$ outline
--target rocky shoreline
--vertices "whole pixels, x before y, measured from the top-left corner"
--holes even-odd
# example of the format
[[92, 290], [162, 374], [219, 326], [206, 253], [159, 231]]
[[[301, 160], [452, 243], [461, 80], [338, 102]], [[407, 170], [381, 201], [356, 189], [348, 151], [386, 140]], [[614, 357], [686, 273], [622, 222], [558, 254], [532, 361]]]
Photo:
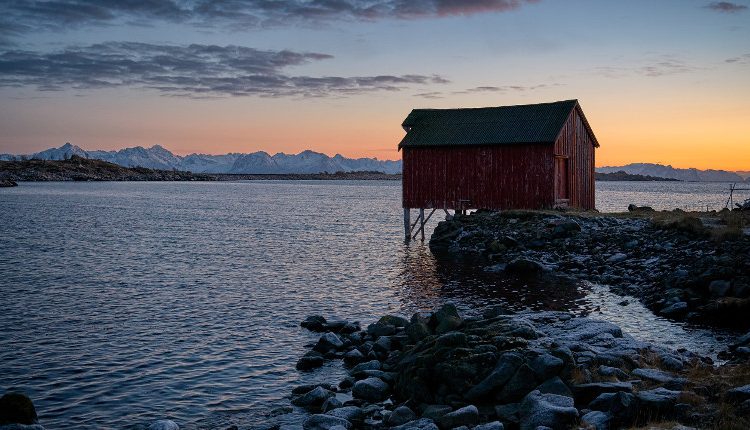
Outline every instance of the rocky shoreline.
[[585, 281], [605, 285], [619, 295], [637, 297], [657, 314], [673, 319], [741, 329], [750, 328], [750, 239], [742, 228], [750, 225], [750, 212], [726, 211], [715, 213], [656, 212], [647, 208], [632, 207], [629, 214], [603, 215], [596, 213], [572, 213], [524, 211], [490, 212], [481, 211], [470, 215], [460, 215], [439, 224], [431, 237], [430, 248], [435, 253], [450, 257], [475, 259], [486, 271], [521, 277], [533, 276], [546, 278], [550, 282]]
[[[363, 330], [348, 321], [328, 321], [322, 316], [309, 316], [301, 326], [324, 334], [298, 362], [298, 369], [305, 371], [321, 366], [327, 361], [341, 359], [350, 374], [337, 384], [321, 384], [296, 387], [292, 392], [291, 404], [310, 413], [300, 428], [306, 430], [363, 429], [430, 430], [466, 429], [485, 430], [520, 429], [603, 429], [650, 425], [654, 429], [719, 428], [738, 429], [750, 427], [750, 367], [735, 362], [716, 369], [710, 360], [683, 350], [674, 351], [637, 341], [614, 324], [560, 312], [523, 312], [514, 314], [497, 307], [486, 310], [481, 318], [462, 318], [453, 305], [448, 304], [433, 313], [416, 313], [410, 320], [387, 314]], [[300, 426], [282, 425], [279, 430], [296, 430]]]

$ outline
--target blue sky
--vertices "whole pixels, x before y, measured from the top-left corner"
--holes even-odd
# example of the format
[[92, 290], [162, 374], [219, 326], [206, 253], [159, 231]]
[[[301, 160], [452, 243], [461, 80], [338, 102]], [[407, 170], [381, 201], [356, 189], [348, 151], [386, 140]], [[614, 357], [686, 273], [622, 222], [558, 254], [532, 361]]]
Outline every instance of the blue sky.
[[0, 4], [0, 152], [29, 153], [69, 141], [88, 149], [114, 149], [127, 146], [160, 144], [178, 153], [264, 150], [294, 152], [310, 149], [353, 156], [399, 157], [395, 147], [403, 133], [399, 125], [411, 108], [491, 106], [578, 98], [602, 145], [597, 154], [597, 165], [642, 161], [670, 163], [682, 167], [750, 169], [750, 101], [750, 13], [747, 2], [676, 1], [492, 0], [324, 0], [283, 2], [202, 0], [181, 2], [149, 0], [131, 2], [60, 0]]

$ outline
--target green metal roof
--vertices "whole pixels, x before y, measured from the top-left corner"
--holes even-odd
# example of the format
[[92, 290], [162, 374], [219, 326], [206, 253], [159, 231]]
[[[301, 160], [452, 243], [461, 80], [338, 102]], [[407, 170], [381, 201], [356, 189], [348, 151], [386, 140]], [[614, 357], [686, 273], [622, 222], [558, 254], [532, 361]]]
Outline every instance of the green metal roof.
[[570, 113], [578, 104], [577, 99], [557, 102], [538, 104], [479, 108], [449, 109], [414, 109], [402, 123], [407, 132], [398, 147], [407, 147], [475, 145], [517, 144], [530, 143], [554, 143]]

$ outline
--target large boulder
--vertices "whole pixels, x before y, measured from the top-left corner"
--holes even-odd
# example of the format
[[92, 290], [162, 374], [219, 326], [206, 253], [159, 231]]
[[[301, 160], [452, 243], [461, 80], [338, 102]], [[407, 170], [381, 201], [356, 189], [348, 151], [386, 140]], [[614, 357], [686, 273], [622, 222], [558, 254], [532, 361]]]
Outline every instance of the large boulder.
[[431, 316], [429, 324], [434, 329], [437, 334], [443, 334], [460, 328], [463, 322], [454, 304], [449, 303], [444, 305], [436, 312]]
[[564, 362], [559, 358], [547, 353], [543, 353], [531, 360], [529, 364], [536, 376], [538, 380], [544, 381], [559, 374], [564, 367]]
[[478, 423], [479, 419], [479, 412], [476, 406], [470, 405], [446, 414], [439, 418], [437, 423], [440, 428], [441, 429], [445, 430], [463, 426], [472, 427]]
[[395, 409], [392, 412], [388, 417], [387, 422], [388, 426], [399, 426], [412, 421], [417, 418], [415, 413], [411, 409], [406, 406], [400, 406]]
[[324, 330], [324, 325], [326, 324], [326, 320], [323, 316], [317, 315], [311, 315], [307, 317], [300, 323], [301, 327], [305, 328], [312, 331], [320, 331]]
[[523, 363], [524, 359], [520, 353], [510, 352], [502, 355], [498, 361], [494, 370], [484, 379], [468, 391], [464, 396], [471, 401], [476, 401], [488, 396], [505, 385], [513, 376], [520, 365]]
[[317, 414], [309, 417], [303, 422], [303, 430], [331, 430], [333, 427], [340, 426], [346, 429], [349, 429], [353, 427], [352, 423], [345, 419], [330, 415], [324, 414]]
[[521, 276], [531, 276], [543, 274], [551, 271], [551, 268], [540, 262], [531, 259], [523, 258], [517, 258], [506, 265], [505, 271], [509, 273]]
[[0, 425], [5, 424], [26, 424], [28, 425], [37, 423], [37, 415], [33, 403], [29, 397], [21, 393], [10, 392], [3, 395], [0, 399]]
[[343, 348], [344, 344], [342, 340], [335, 334], [331, 332], [327, 332], [320, 337], [317, 343], [313, 348], [314, 350], [319, 352], [324, 353], [331, 351], [335, 351]]
[[524, 399], [519, 410], [520, 418], [520, 430], [535, 430], [541, 426], [545, 426], [555, 430], [566, 430], [576, 422], [578, 418], [578, 411], [574, 406], [574, 402], [573, 398], [551, 394], [542, 394], [536, 390], [529, 393]]
[[326, 412], [326, 415], [329, 415], [344, 419], [351, 422], [357, 422], [362, 421], [364, 417], [364, 413], [363, 409], [357, 406], [343, 406]]
[[175, 422], [171, 420], [157, 420], [151, 424], [148, 428], [148, 430], [179, 430], [179, 426]]
[[379, 402], [388, 398], [389, 394], [389, 385], [377, 377], [370, 377], [363, 380], [358, 381], [354, 384], [352, 392], [353, 397], [370, 402]]
[[426, 418], [422, 418], [417, 420], [406, 423], [402, 425], [390, 428], [392, 430], [438, 430], [438, 426], [430, 419]]
[[325, 359], [323, 355], [318, 352], [314, 351], [309, 351], [299, 359], [296, 365], [296, 368], [303, 371], [310, 370], [320, 367], [325, 363]]
[[319, 409], [326, 400], [334, 396], [334, 393], [322, 387], [318, 387], [290, 401], [293, 405], [303, 407], [309, 409]]

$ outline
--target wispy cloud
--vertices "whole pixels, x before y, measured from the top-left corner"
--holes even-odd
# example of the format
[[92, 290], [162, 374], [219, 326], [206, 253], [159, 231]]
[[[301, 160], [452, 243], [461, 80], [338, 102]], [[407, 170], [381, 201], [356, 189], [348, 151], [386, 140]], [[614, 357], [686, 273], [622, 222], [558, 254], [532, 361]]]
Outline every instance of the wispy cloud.
[[453, 94], [487, 93], [496, 92], [500, 93], [515, 92], [521, 92], [535, 90], [554, 86], [558, 86], [561, 84], [540, 84], [536, 85], [526, 86], [518, 85], [496, 86], [480, 86], [471, 88], [461, 91], [454, 91]]
[[726, 63], [735, 64], [750, 64], [750, 53], [742, 55], [735, 57], [729, 58], [725, 60]]
[[0, 36], [16, 35], [38, 30], [63, 30], [67, 28], [91, 25], [106, 25], [133, 21], [147, 23], [172, 22], [203, 26], [225, 26], [237, 29], [297, 24], [301, 22], [316, 23], [339, 20], [372, 21], [386, 19], [416, 19], [475, 14], [507, 12], [541, 0], [291, 0], [285, 1], [263, 0], [80, 0], [28, 0], [24, 1], [8, 1], [0, 3]]
[[713, 2], [704, 7], [712, 10], [725, 13], [736, 13], [741, 12], [749, 8], [747, 6], [732, 2], [723, 1], [719, 2]]
[[334, 76], [291, 76], [284, 72], [285, 68], [333, 58], [329, 54], [263, 50], [239, 46], [192, 45], [184, 46], [123, 42], [109, 42], [80, 47], [72, 47], [56, 52], [37, 52], [21, 50], [7, 50], [0, 53], [0, 87], [33, 87], [40, 90], [53, 91], [69, 88], [78, 89], [129, 87], [152, 89], [167, 95], [195, 97], [255, 96], [274, 97], [299, 96], [311, 97], [340, 96], [376, 91], [398, 91], [414, 85], [443, 84], [449, 82], [445, 78], [435, 75], [381, 75], [348, 77]]
[[480, 86], [469, 88], [464, 90], [448, 92], [433, 91], [414, 94], [415, 97], [420, 97], [428, 99], [440, 99], [446, 96], [451, 95], [487, 93], [500, 93], [521, 92], [530, 91], [552, 87], [563, 85], [559, 83], [552, 83], [550, 84], [540, 84], [527, 86], [519, 85], [493, 86]]
[[635, 75], [639, 76], [656, 77], [687, 73], [701, 69], [673, 56], [665, 55], [648, 60], [641, 65], [635, 66], [618, 67], [614, 66], [605, 66], [594, 68], [595, 72], [604, 76], [612, 78], [621, 78]]

